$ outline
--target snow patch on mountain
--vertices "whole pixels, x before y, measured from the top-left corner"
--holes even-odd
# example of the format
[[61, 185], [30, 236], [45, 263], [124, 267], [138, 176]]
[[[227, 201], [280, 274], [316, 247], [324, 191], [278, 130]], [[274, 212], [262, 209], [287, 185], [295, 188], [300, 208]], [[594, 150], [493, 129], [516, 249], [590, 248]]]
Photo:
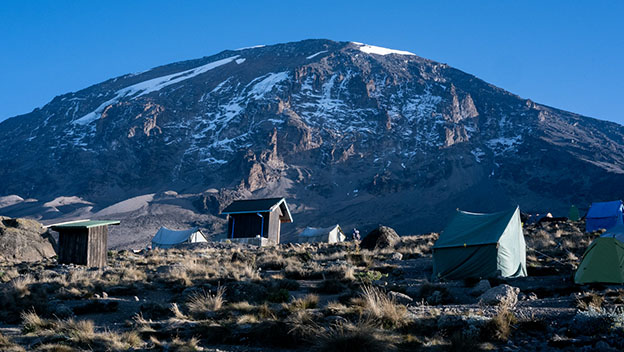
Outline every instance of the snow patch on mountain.
[[386, 55], [390, 54], [407, 55], [415, 56], [415, 54], [410, 52], [392, 49], [376, 46], [356, 42], [352, 42], [353, 44], [360, 45], [359, 50], [365, 53], [369, 54]]
[[278, 73], [270, 73], [264, 77], [264, 78], [254, 85], [249, 94], [253, 96], [256, 99], [260, 99], [264, 97], [264, 95], [272, 91], [276, 84], [288, 79], [289, 76], [287, 72], [280, 72]]
[[485, 142], [488, 147], [496, 154], [494, 155], [499, 155], [516, 150], [516, 146], [522, 143], [523, 139], [521, 135], [518, 135], [513, 137], [501, 137], [489, 140]]
[[155, 78], [132, 85], [117, 91], [114, 97], [104, 102], [93, 111], [74, 121], [73, 124], [86, 125], [98, 119], [106, 107], [117, 102], [123, 98], [130, 97], [133, 99], [162, 89], [170, 85], [175, 84], [194, 77], [231, 62], [240, 56], [238, 55], [213, 62], [188, 70], [168, 75]]
[[312, 55], [306, 57], [307, 60], [308, 58], [308, 60], [313, 58], [321, 54], [328, 52], [328, 50], [322, 50], [324, 51], [320, 51]]
[[236, 49], [234, 50], [236, 51], [240, 51], [248, 49], [261, 48], [267, 46], [265, 45], [256, 45], [254, 46], [244, 47]]

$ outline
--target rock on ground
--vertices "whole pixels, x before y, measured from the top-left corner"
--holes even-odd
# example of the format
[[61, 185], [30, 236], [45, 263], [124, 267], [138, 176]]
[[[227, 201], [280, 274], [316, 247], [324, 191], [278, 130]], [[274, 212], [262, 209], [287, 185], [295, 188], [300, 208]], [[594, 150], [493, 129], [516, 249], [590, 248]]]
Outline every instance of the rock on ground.
[[503, 284], [490, 289], [485, 292], [479, 297], [479, 301], [487, 305], [498, 305], [502, 306], [513, 307], [517, 303], [518, 299], [519, 288], [510, 286], [506, 284]]
[[41, 260], [56, 255], [53, 245], [53, 240], [40, 223], [34, 220], [19, 218], [0, 217], [0, 261], [19, 262], [28, 261], [28, 262]]
[[412, 302], [413, 300], [411, 297], [405, 294], [399, 292], [391, 291], [389, 293], [388, 291], [388, 296], [397, 303], [406, 305]]
[[392, 247], [401, 239], [394, 229], [386, 226], [379, 226], [379, 227], [370, 232], [361, 242], [360, 245], [361, 248], [370, 250], [377, 249], [381, 249], [385, 248]]
[[490, 285], [489, 281], [484, 279], [484, 280], [479, 281], [470, 291], [470, 295], [475, 296], [479, 296], [486, 292], [487, 290], [491, 289], [491, 285]]

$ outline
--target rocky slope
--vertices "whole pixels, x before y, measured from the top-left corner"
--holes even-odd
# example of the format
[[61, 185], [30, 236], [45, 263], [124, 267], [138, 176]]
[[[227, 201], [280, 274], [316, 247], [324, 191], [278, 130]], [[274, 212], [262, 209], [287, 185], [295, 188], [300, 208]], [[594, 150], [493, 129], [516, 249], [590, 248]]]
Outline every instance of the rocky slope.
[[172, 190], [187, 195], [184, 208], [199, 216], [196, 220], [218, 232], [223, 220], [214, 216], [233, 198], [255, 196], [286, 196], [292, 206], [297, 228], [341, 223], [344, 227], [359, 226], [367, 230], [380, 223], [389, 224], [403, 234], [439, 230], [456, 207], [484, 212], [518, 204], [526, 211], [564, 211], [572, 202], [582, 207], [594, 200], [621, 198], [624, 175], [624, 127], [548, 107], [523, 99], [457, 69], [407, 53], [350, 42], [308, 40], [299, 42], [225, 51], [213, 56], [161, 66], [145, 72], [115, 78], [73, 93], [57, 97], [39, 110], [0, 123], [0, 163], [0, 194], [40, 199], [27, 204], [12, 198], [0, 213], [12, 214], [17, 211], [41, 216], [42, 207], [60, 196], [80, 197], [82, 204], [48, 213], [43, 219], [65, 217], [69, 214], [94, 215], [103, 208], [129, 198]]

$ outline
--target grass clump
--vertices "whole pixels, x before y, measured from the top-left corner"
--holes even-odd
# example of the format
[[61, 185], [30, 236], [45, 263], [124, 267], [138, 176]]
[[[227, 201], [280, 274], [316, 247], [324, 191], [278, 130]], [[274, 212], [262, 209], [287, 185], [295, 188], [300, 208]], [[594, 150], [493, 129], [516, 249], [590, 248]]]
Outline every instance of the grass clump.
[[600, 310], [605, 300], [603, 296], [598, 294], [594, 292], [590, 292], [576, 299], [576, 307], [581, 310], [586, 311], [592, 309], [598, 311]]
[[188, 301], [186, 305], [188, 310], [192, 315], [199, 316], [204, 316], [208, 313], [214, 312], [220, 310], [225, 302], [224, 296], [225, 294], [225, 287], [219, 286], [215, 293], [207, 292], [204, 290], [191, 294]]
[[513, 330], [513, 326], [518, 323], [516, 316], [508, 308], [504, 307], [499, 310], [499, 311], [492, 319], [485, 324], [484, 331], [486, 337], [492, 338], [496, 340], [504, 342], [508, 340]]
[[333, 326], [325, 330], [317, 336], [314, 350], [320, 352], [348, 352], [352, 351], [365, 352], [387, 352], [396, 350], [396, 338], [382, 330], [375, 328], [373, 324], [365, 323], [360, 323], [356, 325], [349, 323], [341, 323]]
[[363, 286], [362, 291], [361, 303], [364, 309], [364, 313], [367, 314], [369, 318], [376, 320], [384, 327], [401, 327], [407, 324], [408, 320], [407, 315], [407, 308], [403, 305], [398, 304], [379, 289], [373, 286]]
[[319, 301], [319, 296], [312, 294], [307, 295], [307, 296], [293, 300], [290, 305], [291, 309], [294, 310], [301, 310], [312, 309], [317, 308]]

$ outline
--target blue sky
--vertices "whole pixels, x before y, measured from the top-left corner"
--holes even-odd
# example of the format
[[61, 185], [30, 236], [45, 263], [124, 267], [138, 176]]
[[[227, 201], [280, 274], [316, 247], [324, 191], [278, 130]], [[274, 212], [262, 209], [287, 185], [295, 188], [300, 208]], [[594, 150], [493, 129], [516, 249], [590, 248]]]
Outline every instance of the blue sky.
[[548, 105], [602, 119], [624, 123], [624, 1], [429, 1], [114, 1], [21, 1], [3, 0], [0, 4], [0, 120], [27, 112], [48, 102], [56, 95], [78, 90], [113, 77], [177, 61], [210, 55], [226, 49], [318, 38], [360, 42], [413, 52], [420, 56], [449, 64], [523, 97]]

